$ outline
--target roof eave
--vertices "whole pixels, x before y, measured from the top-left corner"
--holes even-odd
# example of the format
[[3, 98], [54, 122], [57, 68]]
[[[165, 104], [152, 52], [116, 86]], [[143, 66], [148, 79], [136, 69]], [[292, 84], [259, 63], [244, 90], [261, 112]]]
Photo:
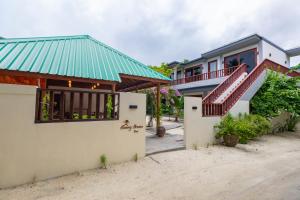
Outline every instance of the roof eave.
[[288, 49], [290, 50], [285, 50], [285, 52], [286, 52], [288, 56], [292, 57], [296, 56], [300, 56], [300, 47], [296, 47], [298, 48]]
[[36, 72], [31, 72], [12, 70], [0, 69], [0, 75], [22, 76], [23, 76], [35, 78], [41, 78], [59, 80], [64, 80], [69, 81], [67, 80], [82, 82], [90, 82], [95, 83], [100, 82], [98, 83], [106, 84], [110, 85], [119, 83], [121, 82], [117, 81], [98, 79], [86, 78], [71, 76], [67, 76], [51, 74], [47, 74]]
[[229, 53], [229, 52], [233, 51], [249, 46], [257, 43], [264, 38], [256, 34], [244, 38], [243, 38], [239, 40], [228, 44], [221, 47], [208, 52], [202, 54], [202, 57], [207, 59], [210, 58], [215, 57], [221, 54]]

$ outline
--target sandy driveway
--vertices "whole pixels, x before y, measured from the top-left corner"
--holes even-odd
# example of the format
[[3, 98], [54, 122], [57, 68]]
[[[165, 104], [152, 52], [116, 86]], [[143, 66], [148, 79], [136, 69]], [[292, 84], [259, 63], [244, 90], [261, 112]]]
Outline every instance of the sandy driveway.
[[130, 199], [189, 199], [238, 200], [261, 199], [280, 200], [278, 199], [300, 200], [300, 135], [285, 134], [276, 136], [266, 136], [257, 141], [247, 145], [241, 145], [237, 148], [229, 148], [218, 146], [200, 149], [197, 151], [192, 150], [172, 152], [154, 155], [140, 160], [136, 163], [132, 162], [112, 166], [107, 170], [93, 170], [85, 172], [79, 175], [72, 175], [38, 183], [0, 191], [0, 200], [19, 199], [60, 199], [69, 200], [78, 199], [82, 200], [111, 199], [117, 200]]

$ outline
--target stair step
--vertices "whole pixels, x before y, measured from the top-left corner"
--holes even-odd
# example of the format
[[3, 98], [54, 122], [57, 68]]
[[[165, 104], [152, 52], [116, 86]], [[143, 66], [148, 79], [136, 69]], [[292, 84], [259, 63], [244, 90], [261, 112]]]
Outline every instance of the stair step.
[[236, 88], [240, 85], [247, 76], [248, 75], [246, 72], [244, 73], [231, 84], [231, 86], [221, 93], [218, 98], [213, 102], [215, 103], [220, 103], [226, 99]]

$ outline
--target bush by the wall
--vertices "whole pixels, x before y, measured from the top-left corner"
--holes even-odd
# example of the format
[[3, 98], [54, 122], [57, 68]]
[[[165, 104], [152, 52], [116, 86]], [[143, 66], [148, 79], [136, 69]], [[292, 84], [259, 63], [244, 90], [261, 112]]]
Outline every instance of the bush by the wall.
[[290, 130], [294, 130], [300, 115], [300, 90], [297, 85], [300, 81], [300, 77], [288, 77], [278, 73], [274, 72], [269, 72], [266, 80], [262, 86], [250, 102], [251, 113], [260, 115], [267, 118], [272, 118], [277, 116], [284, 112], [289, 112], [293, 117], [285, 123], [285, 127]]
[[232, 116], [233, 115], [229, 114], [223, 118], [219, 124], [215, 126], [217, 129], [217, 133], [215, 137], [220, 138], [226, 135], [238, 135], [239, 137], [239, 141], [244, 144], [248, 142], [248, 141], [256, 138], [265, 134], [269, 131], [271, 126], [269, 121], [265, 118], [259, 115], [253, 115], [243, 114], [245, 115], [240, 114], [237, 118], [232, 117]]

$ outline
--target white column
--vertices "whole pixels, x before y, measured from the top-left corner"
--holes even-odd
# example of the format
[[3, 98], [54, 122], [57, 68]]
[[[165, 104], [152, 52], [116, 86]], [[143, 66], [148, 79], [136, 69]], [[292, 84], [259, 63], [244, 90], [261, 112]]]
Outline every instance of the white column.
[[177, 67], [174, 67], [173, 74], [174, 72], [174, 80], [177, 80]]

